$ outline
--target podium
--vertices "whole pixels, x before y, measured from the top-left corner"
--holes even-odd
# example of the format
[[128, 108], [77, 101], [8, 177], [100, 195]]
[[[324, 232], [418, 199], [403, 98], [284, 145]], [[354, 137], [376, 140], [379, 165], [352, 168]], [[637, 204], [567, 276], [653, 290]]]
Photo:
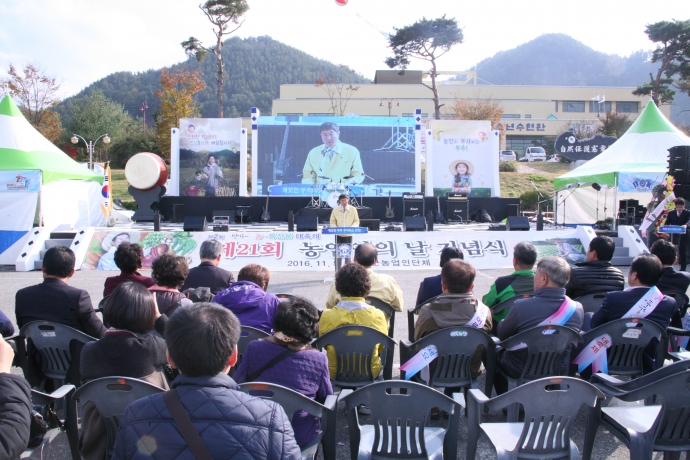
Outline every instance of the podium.
[[335, 270], [336, 272], [344, 265], [352, 262], [353, 251], [352, 244], [352, 234], [364, 234], [368, 233], [368, 229], [365, 227], [329, 227], [322, 229], [322, 234], [331, 235], [335, 235]]

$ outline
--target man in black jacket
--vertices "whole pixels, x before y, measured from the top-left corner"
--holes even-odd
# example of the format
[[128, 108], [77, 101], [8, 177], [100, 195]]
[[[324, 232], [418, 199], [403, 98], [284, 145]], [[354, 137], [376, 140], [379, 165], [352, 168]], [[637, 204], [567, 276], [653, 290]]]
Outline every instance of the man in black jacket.
[[94, 311], [90, 297], [87, 291], [70, 286], [66, 283], [75, 274], [75, 255], [69, 248], [57, 246], [47, 250], [43, 260], [43, 283], [21, 289], [15, 294], [15, 311], [17, 323], [20, 328], [31, 321], [49, 321], [59, 323], [78, 330], [96, 338], [101, 338], [104, 334], [106, 329], [100, 319]]
[[615, 243], [611, 238], [604, 236], [597, 236], [590, 243], [589, 248], [586, 254], [587, 260], [576, 264], [571, 273], [569, 282], [565, 287], [568, 297], [575, 299], [586, 294], [624, 290], [625, 278], [619, 269], [610, 265], [615, 249]]
[[686, 226], [686, 232], [681, 234], [672, 234], [672, 242], [678, 247], [679, 262], [681, 271], [686, 271], [687, 265], [687, 249], [689, 238], [687, 231], [687, 226], [690, 221], [690, 211], [685, 209], [685, 201], [682, 197], [675, 200], [675, 211], [669, 211], [666, 218], [665, 225]]
[[29, 442], [31, 413], [32, 408], [30, 387], [28, 382], [21, 375], [11, 374], [11, 365], [15, 354], [12, 348], [5, 340], [0, 340], [0, 459], [13, 459], [18, 458], [26, 448]]
[[213, 295], [226, 289], [235, 281], [232, 273], [219, 267], [222, 255], [222, 244], [218, 241], [214, 239], [210, 239], [203, 242], [200, 247], [200, 256], [201, 262], [199, 266], [190, 269], [182, 288], [183, 291], [188, 288], [209, 287]]
[[663, 275], [656, 285], [659, 290], [666, 295], [670, 292], [680, 292], [688, 295], [688, 289], [690, 286], [690, 273], [682, 271], [676, 271], [673, 265], [678, 261], [677, 252], [677, 248], [669, 240], [657, 240], [650, 249], [651, 253], [659, 258], [663, 267]]

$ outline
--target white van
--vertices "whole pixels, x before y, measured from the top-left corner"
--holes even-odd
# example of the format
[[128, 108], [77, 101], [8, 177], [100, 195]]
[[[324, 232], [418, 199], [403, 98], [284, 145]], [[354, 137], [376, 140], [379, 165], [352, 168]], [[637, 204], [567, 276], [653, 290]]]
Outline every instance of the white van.
[[525, 157], [528, 162], [541, 161], [546, 161], [546, 155], [545, 150], [541, 147], [528, 147], [525, 153]]

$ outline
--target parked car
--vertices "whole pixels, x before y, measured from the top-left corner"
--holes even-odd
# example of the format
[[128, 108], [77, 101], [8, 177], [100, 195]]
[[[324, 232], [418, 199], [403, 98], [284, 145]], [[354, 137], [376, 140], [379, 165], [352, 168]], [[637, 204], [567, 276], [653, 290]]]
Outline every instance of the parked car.
[[525, 157], [529, 162], [540, 161], [546, 161], [546, 155], [545, 150], [541, 147], [528, 147], [525, 153]]
[[500, 151], [499, 156], [499, 160], [502, 161], [516, 161], [517, 157], [515, 152], [511, 150], [506, 150], [504, 151]]
[[528, 160], [526, 156], [522, 156], [524, 157], [521, 157], [516, 161], [521, 162], [527, 162]]
[[557, 163], [561, 161], [561, 157], [557, 154], [553, 154], [555, 155], [550, 156], [548, 160], [545, 161], [547, 162], [552, 162]]

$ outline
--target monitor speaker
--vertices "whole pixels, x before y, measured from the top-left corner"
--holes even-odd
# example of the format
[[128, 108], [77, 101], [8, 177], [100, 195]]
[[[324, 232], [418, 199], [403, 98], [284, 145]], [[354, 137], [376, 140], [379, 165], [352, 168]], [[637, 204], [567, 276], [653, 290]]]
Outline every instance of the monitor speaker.
[[426, 231], [426, 221], [425, 217], [421, 216], [404, 216], [403, 229], [405, 231]]
[[507, 218], [506, 231], [530, 231], [530, 226], [528, 218], [525, 216], [508, 216]]
[[318, 231], [318, 220], [317, 216], [296, 216], [296, 231], [300, 232], [309, 231]]
[[370, 231], [379, 231], [380, 229], [380, 219], [360, 219], [360, 227], [364, 227], [368, 229]]
[[183, 230], [188, 232], [201, 231], [206, 231], [206, 216], [186, 216], [184, 219]]
[[185, 218], [185, 205], [183, 204], [173, 204], [172, 207], [172, 213], [171, 222], [174, 223], [183, 223]]

